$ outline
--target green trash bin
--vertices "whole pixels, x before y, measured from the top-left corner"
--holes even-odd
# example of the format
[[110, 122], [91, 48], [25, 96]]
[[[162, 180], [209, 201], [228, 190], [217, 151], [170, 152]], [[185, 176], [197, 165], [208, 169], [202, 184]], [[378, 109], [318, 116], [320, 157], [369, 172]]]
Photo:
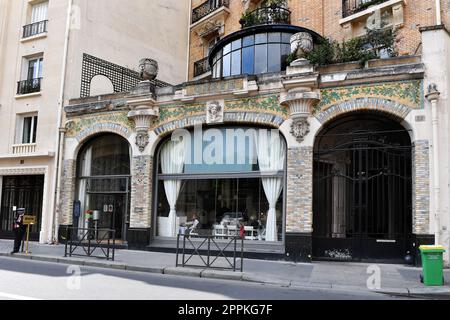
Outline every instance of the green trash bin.
[[443, 246], [420, 246], [419, 249], [421, 253], [423, 272], [421, 279], [424, 284], [428, 286], [444, 286], [443, 265], [443, 254], [445, 250]]

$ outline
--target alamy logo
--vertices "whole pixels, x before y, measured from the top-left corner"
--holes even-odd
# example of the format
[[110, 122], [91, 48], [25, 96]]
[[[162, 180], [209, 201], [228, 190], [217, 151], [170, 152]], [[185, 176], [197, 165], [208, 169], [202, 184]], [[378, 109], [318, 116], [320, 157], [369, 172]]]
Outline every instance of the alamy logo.
[[367, 282], [367, 288], [370, 290], [380, 290], [381, 288], [381, 270], [379, 266], [377, 265], [372, 265], [367, 268], [367, 274], [371, 275], [368, 277]]
[[82, 281], [81, 272], [81, 268], [78, 266], [72, 265], [67, 268], [66, 273], [70, 275], [67, 280], [67, 286], [68, 290], [72, 290], [72, 291], [81, 289], [81, 279]]

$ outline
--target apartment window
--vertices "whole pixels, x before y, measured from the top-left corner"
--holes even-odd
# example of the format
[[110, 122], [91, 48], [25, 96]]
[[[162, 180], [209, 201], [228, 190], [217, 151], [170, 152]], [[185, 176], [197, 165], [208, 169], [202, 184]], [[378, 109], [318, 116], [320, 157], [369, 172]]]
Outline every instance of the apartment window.
[[34, 57], [32, 58], [26, 58], [24, 61], [24, 68], [22, 72], [22, 79], [25, 78], [26, 80], [19, 81], [18, 85], [17, 94], [20, 95], [33, 93], [41, 91], [41, 83], [43, 72], [43, 57]]
[[23, 38], [31, 37], [32, 36], [47, 32], [48, 12], [48, 2], [40, 2], [42, 3], [35, 4], [31, 6], [31, 12], [30, 23], [24, 26], [23, 33]]
[[27, 80], [42, 78], [43, 63], [43, 59], [44, 58], [40, 57], [39, 58], [28, 60], [28, 67]]
[[18, 122], [17, 141], [18, 144], [36, 144], [37, 131], [38, 117], [36, 113], [31, 115], [23, 115], [19, 116]]
[[32, 5], [31, 16], [31, 24], [47, 20], [48, 18], [48, 0], [47, 2], [43, 2], [36, 4]]

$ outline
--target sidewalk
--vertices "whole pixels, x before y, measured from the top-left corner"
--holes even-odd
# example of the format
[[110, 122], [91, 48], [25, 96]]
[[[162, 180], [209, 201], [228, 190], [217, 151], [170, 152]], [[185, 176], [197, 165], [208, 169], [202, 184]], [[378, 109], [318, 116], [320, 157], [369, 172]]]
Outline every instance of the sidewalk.
[[[293, 263], [284, 261], [244, 260], [244, 273], [190, 268], [175, 268], [176, 254], [125, 250], [116, 250], [115, 261], [107, 261], [103, 259], [82, 257], [64, 258], [64, 245], [53, 246], [30, 243], [30, 256], [20, 255], [9, 256], [12, 246], [12, 241], [0, 240], [0, 256], [6, 256], [21, 259], [31, 259], [37, 261], [44, 261], [104, 268], [110, 268], [170, 275], [177, 275], [254, 282], [296, 288], [330, 289], [356, 291], [371, 291], [367, 287], [367, 280], [370, 275], [366, 271], [371, 264], [355, 263], [317, 262], [311, 264]], [[445, 270], [446, 287], [426, 287], [419, 282], [421, 269], [402, 265], [378, 264], [381, 271], [381, 289], [372, 291], [389, 294], [415, 297], [428, 296], [445, 297], [450, 299], [450, 270]]]

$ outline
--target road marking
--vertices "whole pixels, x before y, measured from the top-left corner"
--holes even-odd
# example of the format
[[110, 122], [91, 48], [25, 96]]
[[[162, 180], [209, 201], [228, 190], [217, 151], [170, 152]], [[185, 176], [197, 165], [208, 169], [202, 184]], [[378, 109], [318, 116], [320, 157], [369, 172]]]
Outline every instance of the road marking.
[[4, 298], [16, 300], [41, 300], [41, 299], [30, 297], [18, 295], [1, 292], [0, 293], [0, 298]]

